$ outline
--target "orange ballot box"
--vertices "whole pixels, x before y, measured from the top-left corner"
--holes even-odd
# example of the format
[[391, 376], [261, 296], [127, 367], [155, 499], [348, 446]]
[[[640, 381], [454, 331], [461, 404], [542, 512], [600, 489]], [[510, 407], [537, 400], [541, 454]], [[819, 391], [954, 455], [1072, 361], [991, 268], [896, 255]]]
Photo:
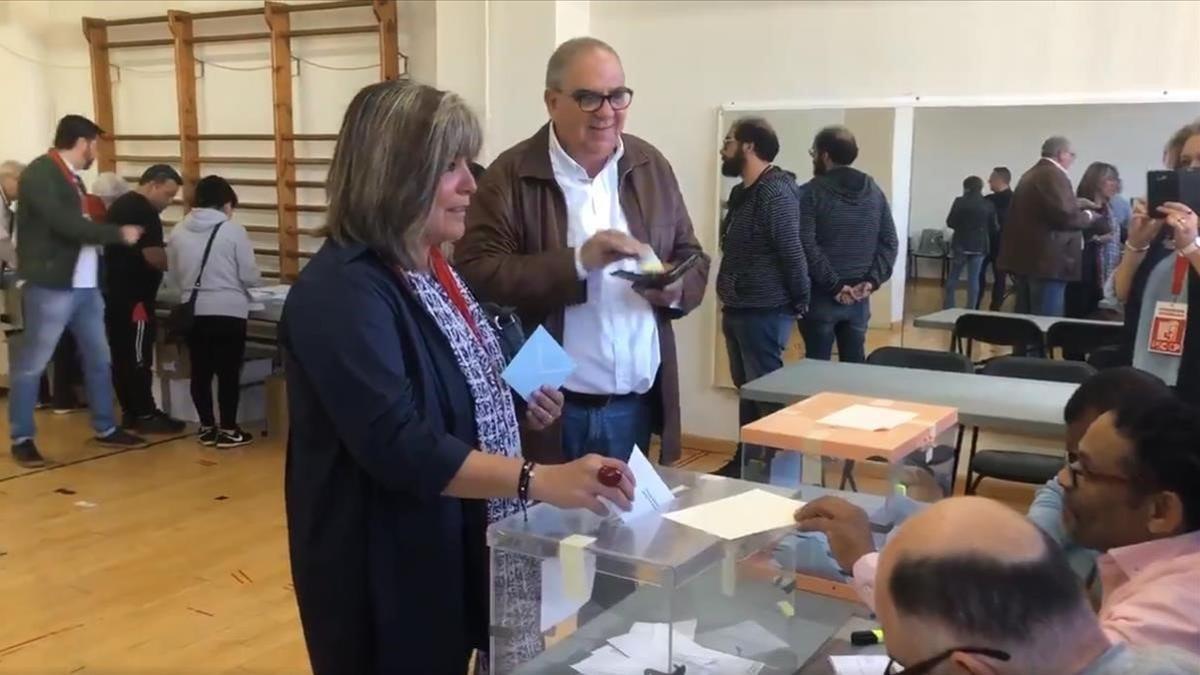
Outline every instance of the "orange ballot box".
[[[835, 393], [820, 393], [743, 427], [740, 438], [745, 448], [744, 479], [783, 485], [813, 484], [826, 485], [831, 477], [839, 489], [858, 489], [856, 471], [864, 478], [882, 479], [888, 482], [884, 490], [868, 490], [885, 494], [898, 492], [922, 501], [933, 501], [949, 494], [955, 456], [953, 432], [957, 425], [957, 410], [953, 408]], [[939, 440], [949, 441], [949, 445], [939, 445]]]

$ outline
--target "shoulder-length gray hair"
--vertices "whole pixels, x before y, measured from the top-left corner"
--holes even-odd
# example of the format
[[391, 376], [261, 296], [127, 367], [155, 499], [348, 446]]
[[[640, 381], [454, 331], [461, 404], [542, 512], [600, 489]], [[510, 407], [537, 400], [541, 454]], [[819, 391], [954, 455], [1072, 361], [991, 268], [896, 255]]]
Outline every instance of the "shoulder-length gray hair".
[[409, 81], [386, 81], [364, 87], [353, 99], [345, 114], [328, 174], [326, 190], [329, 203], [326, 224], [329, 236], [341, 243], [364, 243], [388, 263], [415, 270], [424, 260], [416, 260], [441, 176], [459, 159], [473, 159], [482, 145], [482, 131], [477, 117], [457, 95]]

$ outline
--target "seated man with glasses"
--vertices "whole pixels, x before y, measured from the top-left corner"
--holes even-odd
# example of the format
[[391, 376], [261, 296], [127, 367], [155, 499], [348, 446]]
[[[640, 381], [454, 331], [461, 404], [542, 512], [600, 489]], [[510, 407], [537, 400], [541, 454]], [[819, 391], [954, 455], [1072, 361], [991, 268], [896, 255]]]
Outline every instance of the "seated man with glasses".
[[1001, 675], [1178, 675], [1200, 673], [1200, 660], [1174, 647], [1132, 647], [1111, 640], [1097, 620], [1058, 546], [1032, 523], [998, 502], [975, 496], [945, 499], [908, 520], [897, 532], [879, 557], [879, 580], [874, 599], [890, 659], [884, 674], [922, 675], [961, 673]]
[[[1175, 399], [1159, 379], [1131, 368], [1104, 371], [1079, 387], [1066, 406], [1068, 467], [1038, 492], [1027, 517], [1066, 548], [1077, 577], [1101, 584], [1100, 620], [1110, 638], [1140, 645], [1169, 643], [1200, 655], [1200, 417], [1193, 408]], [[801, 530], [825, 533], [832, 554], [843, 570], [853, 570], [853, 583], [866, 603], [873, 601], [878, 560], [866, 513], [845, 501], [831, 496], [812, 501], [796, 514]]]

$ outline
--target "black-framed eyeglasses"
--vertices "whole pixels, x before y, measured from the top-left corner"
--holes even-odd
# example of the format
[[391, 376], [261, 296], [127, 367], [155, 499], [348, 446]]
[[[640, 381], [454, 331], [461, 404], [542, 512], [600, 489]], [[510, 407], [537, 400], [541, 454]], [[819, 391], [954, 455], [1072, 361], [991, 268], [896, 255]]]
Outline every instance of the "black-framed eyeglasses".
[[1070, 477], [1071, 485], [1063, 487], [1072, 487], [1078, 486], [1080, 475], [1089, 481], [1105, 482], [1121, 484], [1127, 484], [1133, 481], [1129, 476], [1095, 471], [1085, 467], [1078, 453], [1068, 452], [1065, 466]]
[[606, 100], [614, 111], [627, 109], [632, 101], [634, 91], [626, 87], [619, 87], [606, 94], [585, 89], [576, 90], [570, 93], [570, 97], [576, 101], [582, 111], [590, 113], [598, 111], [603, 105]]
[[889, 664], [882, 675], [892, 675], [900, 673], [907, 675], [925, 675], [956, 653], [962, 653], [973, 654], [1005, 662], [1009, 661], [1011, 657], [1008, 653], [997, 649], [978, 647], [960, 647], [947, 650], [935, 656], [908, 667], [902, 666], [893, 659], [889, 659]]

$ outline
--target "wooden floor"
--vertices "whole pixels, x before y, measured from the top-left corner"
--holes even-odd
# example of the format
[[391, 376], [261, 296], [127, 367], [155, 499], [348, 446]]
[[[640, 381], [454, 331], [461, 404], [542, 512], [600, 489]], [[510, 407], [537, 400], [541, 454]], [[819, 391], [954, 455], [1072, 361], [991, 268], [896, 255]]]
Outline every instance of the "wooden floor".
[[[282, 496], [283, 453], [278, 439], [264, 439], [247, 448], [227, 452], [203, 449], [187, 439], [168, 442], [148, 449], [108, 454], [89, 445], [86, 415], [55, 417], [39, 413], [40, 439], [45, 454], [61, 463], [56, 469], [26, 472], [13, 466], [7, 452], [0, 453], [0, 673], [305, 673], [307, 666], [289, 574]], [[910, 328], [872, 335], [871, 343], [902, 340], [907, 346], [945, 347], [947, 335]], [[710, 471], [724, 464], [729, 455], [710, 446], [687, 450], [680, 464], [691, 471]], [[915, 313], [941, 308], [936, 286], [921, 286], [911, 295]], [[1032, 493], [1026, 486], [993, 485], [991, 493], [1020, 509]]]

